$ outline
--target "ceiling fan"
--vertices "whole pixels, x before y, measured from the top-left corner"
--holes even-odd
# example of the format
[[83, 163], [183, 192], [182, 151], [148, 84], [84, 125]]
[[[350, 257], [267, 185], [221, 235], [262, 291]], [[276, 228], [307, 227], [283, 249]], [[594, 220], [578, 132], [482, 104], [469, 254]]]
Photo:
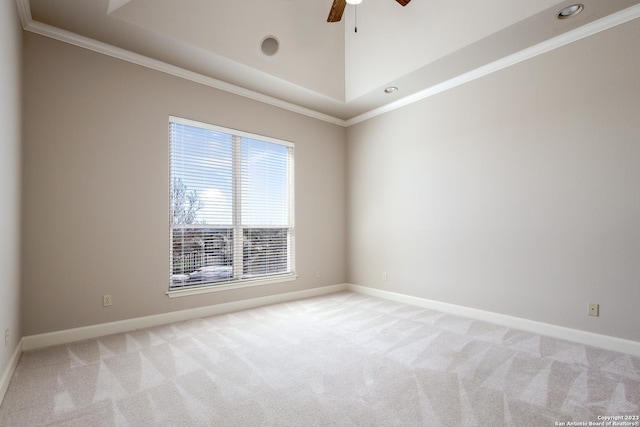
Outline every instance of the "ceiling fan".
[[[331, 7], [329, 15], [326, 22], [339, 22], [343, 15], [347, 2], [347, 0], [333, 0], [333, 3]], [[396, 0], [401, 6], [405, 6], [412, 0]], [[352, 0], [348, 3], [355, 4], [359, 3], [363, 0], [357, 1], [359, 0]]]

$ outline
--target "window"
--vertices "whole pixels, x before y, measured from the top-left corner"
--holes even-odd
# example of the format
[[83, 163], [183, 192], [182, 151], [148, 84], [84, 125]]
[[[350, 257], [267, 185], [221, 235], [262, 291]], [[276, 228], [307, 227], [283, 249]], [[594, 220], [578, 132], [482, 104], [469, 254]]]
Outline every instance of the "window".
[[207, 286], [234, 285], [245, 283], [259, 283], [264, 279], [294, 277], [293, 148], [292, 143], [170, 116], [169, 127], [170, 147], [170, 290]]

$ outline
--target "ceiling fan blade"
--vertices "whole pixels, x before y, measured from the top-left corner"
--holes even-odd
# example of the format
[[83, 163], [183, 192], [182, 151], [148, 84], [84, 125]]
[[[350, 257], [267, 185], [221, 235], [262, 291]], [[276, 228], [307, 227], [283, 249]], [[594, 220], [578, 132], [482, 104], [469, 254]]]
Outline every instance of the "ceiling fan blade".
[[405, 6], [412, 0], [396, 0], [400, 5]]
[[333, 0], [333, 3], [331, 7], [329, 15], [326, 22], [339, 22], [343, 15], [346, 5], [346, 0]]

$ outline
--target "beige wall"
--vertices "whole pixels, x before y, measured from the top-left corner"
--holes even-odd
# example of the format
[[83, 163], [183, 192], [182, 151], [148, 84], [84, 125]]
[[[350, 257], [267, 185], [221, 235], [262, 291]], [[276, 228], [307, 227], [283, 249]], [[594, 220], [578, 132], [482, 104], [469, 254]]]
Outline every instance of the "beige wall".
[[[640, 20], [636, 20], [350, 128], [348, 132], [348, 177], [349, 282], [357, 284], [535, 320], [640, 341], [640, 98]], [[600, 302], [601, 318], [587, 316], [588, 302]], [[388, 281], [382, 281], [382, 272], [387, 271]]]
[[[24, 202], [23, 313], [24, 335], [28, 335], [340, 283], [346, 282], [346, 133], [343, 128], [177, 78], [33, 34], [25, 34], [25, 67]], [[165, 295], [168, 281], [168, 115], [174, 115], [296, 142], [296, 257], [298, 281], [171, 299]], [[102, 308], [102, 294], [113, 295], [113, 307]], [[313, 277], [316, 270], [322, 271], [320, 280]]]
[[[19, 256], [20, 252], [20, 165], [21, 103], [20, 99], [21, 87], [21, 72], [22, 56], [21, 52], [22, 34], [15, 1], [0, 1], [0, 8], [0, 77], [0, 199], [2, 203], [0, 210], [0, 377], [4, 371], [21, 335], [20, 318]], [[8, 345], [4, 345], [4, 335], [6, 328], [11, 333]]]
[[[25, 35], [23, 187], [23, 335], [28, 335], [344, 282], [358, 284], [639, 341], [640, 267], [640, 119], [640, 23], [636, 20], [412, 105], [352, 127], [348, 130], [32, 34]], [[166, 298], [168, 256], [167, 211], [168, 194], [167, 115], [176, 115], [296, 142], [297, 282], [173, 299]], [[601, 318], [586, 316], [588, 302], [601, 303]], [[112, 293], [115, 305], [103, 309], [100, 296]], [[10, 197], [16, 197], [15, 161], [12, 166]], [[316, 270], [323, 272], [319, 281], [312, 276]], [[11, 212], [8, 224], [18, 223]], [[17, 286], [8, 287], [15, 299]]]

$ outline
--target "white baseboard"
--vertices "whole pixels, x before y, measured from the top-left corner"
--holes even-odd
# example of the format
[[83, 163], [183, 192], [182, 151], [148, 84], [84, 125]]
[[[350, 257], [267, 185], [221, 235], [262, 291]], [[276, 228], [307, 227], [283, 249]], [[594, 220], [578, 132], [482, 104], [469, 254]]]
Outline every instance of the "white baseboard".
[[348, 284], [339, 284], [298, 291], [238, 301], [191, 309], [165, 313], [89, 326], [41, 334], [23, 337], [22, 342], [22, 350], [26, 351], [88, 339], [119, 333], [128, 332], [145, 328], [232, 312], [273, 304], [328, 294], [348, 290]]
[[563, 339], [640, 357], [640, 342], [628, 340], [516, 317], [392, 292], [353, 284], [334, 285], [209, 306], [130, 319], [30, 336], [23, 337], [0, 382], [0, 396], [5, 391], [12, 374], [21, 352], [56, 345], [118, 333], [127, 332], [150, 327], [242, 310], [347, 290], [399, 302], [436, 310], [456, 315], [485, 321], [542, 335]]
[[20, 340], [17, 345], [12, 355], [6, 368], [2, 374], [0, 378], [0, 405], [1, 405], [7, 390], [12, 377], [14, 373], [23, 350], [23, 342], [24, 341]]
[[472, 308], [401, 294], [364, 286], [349, 284], [348, 290], [359, 293], [408, 304], [493, 323], [512, 328], [579, 343], [640, 357], [640, 342], [633, 341], [560, 326]]

